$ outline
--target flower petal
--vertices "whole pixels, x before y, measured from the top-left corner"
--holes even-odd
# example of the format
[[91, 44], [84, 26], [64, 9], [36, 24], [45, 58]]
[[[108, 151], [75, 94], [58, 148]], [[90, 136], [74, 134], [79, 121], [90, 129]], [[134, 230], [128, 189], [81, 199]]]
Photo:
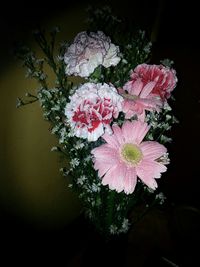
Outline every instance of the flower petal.
[[130, 122], [131, 121], [127, 121], [123, 124], [122, 129], [123, 135], [125, 139], [125, 142], [129, 142], [137, 144], [140, 144], [143, 139], [147, 133], [149, 129], [149, 127], [147, 124], [147, 123], [140, 121], [136, 121], [137, 120]]
[[130, 194], [134, 192], [137, 181], [137, 178], [135, 168], [127, 168], [126, 173], [126, 174], [124, 182], [124, 191], [126, 194]]
[[106, 160], [106, 158], [109, 158], [109, 160], [118, 158], [117, 155], [116, 150], [108, 144], [104, 144], [100, 146], [95, 148], [91, 151], [91, 155], [92, 154], [94, 155], [96, 159], [102, 160]]
[[137, 79], [139, 80], [133, 81], [128, 81], [123, 87], [123, 89], [129, 92], [129, 94], [137, 96], [139, 96], [140, 93], [143, 87], [143, 82], [142, 84], [141, 80]]
[[141, 92], [140, 97], [142, 98], [146, 98], [151, 92], [155, 86], [156, 84], [156, 82], [150, 81], [152, 82], [148, 82], [144, 87]]
[[111, 167], [105, 175], [102, 180], [102, 184], [104, 185], [108, 185], [111, 190], [117, 190], [115, 191], [119, 192], [123, 191], [124, 187], [125, 172], [126, 166], [122, 164], [118, 164]]
[[113, 128], [114, 135], [120, 145], [124, 143], [124, 140], [121, 128], [117, 125], [115, 125], [117, 124], [113, 125], [112, 130]]
[[112, 135], [105, 133], [102, 137], [110, 146], [116, 149], [118, 149], [119, 145], [119, 143], [117, 139], [116, 140], [115, 135], [112, 134]]
[[166, 147], [159, 143], [154, 141], [144, 141], [146, 142], [142, 142], [142, 144], [140, 146], [143, 155], [145, 159], [154, 160], [160, 158], [163, 154], [167, 152], [167, 151]]
[[163, 164], [153, 161], [147, 160], [143, 160], [136, 168], [136, 172], [138, 177], [149, 187], [153, 189], [156, 189], [157, 187], [157, 183], [155, 180], [155, 178], [159, 178], [161, 177], [161, 173], [166, 171], [168, 169]]
[[96, 161], [94, 165], [94, 169], [97, 170], [98, 170], [98, 175], [100, 178], [104, 176], [113, 166], [113, 162], [112, 161], [108, 161], [104, 160], [106, 161]]

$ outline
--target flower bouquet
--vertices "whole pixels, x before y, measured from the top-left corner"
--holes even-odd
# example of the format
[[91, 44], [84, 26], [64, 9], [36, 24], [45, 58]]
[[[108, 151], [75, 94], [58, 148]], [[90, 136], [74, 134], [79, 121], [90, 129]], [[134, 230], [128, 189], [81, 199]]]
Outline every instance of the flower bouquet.
[[[172, 140], [165, 134], [176, 121], [168, 102], [172, 99], [172, 92], [176, 86], [177, 81], [176, 72], [172, 67], [173, 62], [167, 59], [156, 65], [151, 63], [151, 44], [145, 32], [129, 25], [123, 20], [113, 15], [110, 9], [106, 7], [92, 12], [88, 8], [89, 16], [87, 30], [78, 33], [70, 43], [64, 42], [58, 46], [55, 41], [58, 28], [54, 28], [48, 36], [43, 29], [34, 32], [34, 38], [44, 54], [44, 58], [38, 58], [32, 50], [24, 46], [19, 46], [16, 51], [16, 55], [23, 61], [23, 65], [27, 68], [27, 77], [36, 79], [41, 84], [35, 95], [27, 93], [27, 101], [19, 98], [17, 103], [18, 107], [38, 100], [43, 110], [44, 118], [51, 123], [51, 132], [58, 137], [59, 145], [52, 148], [52, 151], [58, 151], [66, 157], [68, 163], [61, 170], [62, 174], [67, 177], [70, 188], [76, 191], [82, 202], [85, 214], [93, 223], [99, 232], [108, 236], [127, 232], [129, 228], [135, 221], [134, 208], [140, 205], [142, 206], [142, 214], [155, 203], [162, 204], [165, 197], [159, 189], [158, 185], [160, 176], [166, 171], [169, 160], [166, 144]], [[55, 73], [55, 84], [53, 88], [48, 85], [48, 78], [44, 68], [47, 63]]]

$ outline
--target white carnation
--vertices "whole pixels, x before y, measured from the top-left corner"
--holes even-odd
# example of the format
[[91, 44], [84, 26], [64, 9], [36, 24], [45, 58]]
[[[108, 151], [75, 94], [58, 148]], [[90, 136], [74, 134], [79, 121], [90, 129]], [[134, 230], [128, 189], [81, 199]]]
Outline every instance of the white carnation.
[[111, 41], [110, 38], [105, 35], [101, 30], [96, 33], [92, 32], [88, 34], [84, 31], [78, 34], [75, 38], [73, 42], [68, 48], [64, 56], [64, 60], [66, 64], [66, 68], [65, 71], [67, 75], [72, 75], [84, 77], [87, 77], [94, 72], [94, 71], [100, 64], [107, 68], [113, 65], [117, 65], [120, 60], [120, 57], [118, 57], [119, 47], [114, 45]]

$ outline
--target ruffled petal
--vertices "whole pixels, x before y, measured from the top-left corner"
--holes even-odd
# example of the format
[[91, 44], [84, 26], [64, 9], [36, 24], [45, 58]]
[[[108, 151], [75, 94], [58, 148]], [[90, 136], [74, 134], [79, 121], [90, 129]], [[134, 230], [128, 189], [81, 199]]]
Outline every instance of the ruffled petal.
[[141, 93], [143, 86], [143, 84], [141, 80], [139, 79], [135, 81], [133, 82], [134, 81], [130, 81], [126, 89], [126, 87], [123, 88], [129, 92], [129, 94], [137, 96], [139, 96], [140, 92]]
[[140, 97], [142, 98], [146, 98], [151, 92], [155, 86], [156, 84], [156, 82], [155, 82], [151, 81], [153, 82], [148, 82], [144, 87], [141, 92]]

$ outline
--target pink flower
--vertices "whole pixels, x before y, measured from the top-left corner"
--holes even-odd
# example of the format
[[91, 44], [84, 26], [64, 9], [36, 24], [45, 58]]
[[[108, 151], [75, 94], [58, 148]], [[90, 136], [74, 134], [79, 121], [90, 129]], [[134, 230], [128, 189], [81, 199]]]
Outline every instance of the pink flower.
[[124, 98], [124, 100], [122, 104], [122, 109], [125, 114], [125, 119], [129, 119], [135, 115], [137, 115], [138, 120], [144, 121], [145, 117], [145, 111], [153, 111], [155, 110], [159, 112], [162, 105], [162, 101], [161, 101], [160, 97], [151, 94], [152, 91], [154, 87], [154, 83], [150, 82], [148, 83], [144, 86], [143, 82], [138, 79], [138, 80], [134, 81], [134, 80], [129, 81], [122, 87], [124, 88], [119, 88], [118, 91]]
[[72, 129], [73, 135], [87, 139], [90, 141], [96, 141], [100, 136], [104, 134], [105, 130], [111, 134], [112, 132], [110, 125], [113, 119], [118, 117], [120, 111], [122, 110], [121, 103], [123, 99], [117, 92], [115, 88], [105, 83], [104, 84], [98, 83], [99, 84], [91, 83], [85, 83], [77, 89], [74, 95], [70, 99], [70, 103], [67, 104], [65, 110], [65, 114]]
[[95, 68], [101, 65], [107, 68], [113, 65], [113, 66], [117, 65], [120, 60], [118, 56], [119, 51], [119, 47], [112, 44], [110, 38], [106, 36], [103, 32], [99, 31], [97, 33], [91, 32], [89, 34], [85, 31], [79, 33], [75, 38], [73, 43], [69, 47], [66, 52], [64, 56], [64, 60], [66, 64], [66, 75], [74, 75], [83, 77], [87, 77], [94, 72]]
[[142, 82], [144, 87], [145, 86], [150, 83], [152, 84], [152, 88], [151, 93], [152, 94], [159, 96], [164, 100], [169, 98], [171, 94], [171, 91], [175, 88], [177, 81], [176, 73], [174, 69], [171, 69], [162, 65], [155, 65], [141, 64], [136, 67], [133, 72], [131, 76], [131, 80], [133, 84], [135, 82], [138, 80]]
[[137, 66], [134, 70], [131, 75], [131, 80], [126, 83], [122, 88], [118, 89], [119, 93], [124, 97], [123, 107], [123, 111], [125, 114], [125, 118], [129, 119], [135, 115], [143, 122], [145, 118], [145, 111], [155, 111], [159, 112], [164, 103], [170, 96], [171, 91], [175, 88], [177, 80], [175, 70], [167, 68], [162, 65], [152, 65], [142, 64]]
[[92, 150], [92, 153], [94, 157], [94, 167], [98, 172], [99, 177], [102, 178], [102, 185], [108, 185], [110, 189], [119, 192], [123, 191], [127, 194], [133, 193], [137, 182], [137, 177], [141, 179], [148, 187], [154, 190], [157, 186], [156, 178], [160, 178], [162, 173], [166, 171], [167, 169], [162, 162], [161, 158], [166, 152], [166, 148], [157, 142], [153, 141], [142, 141], [149, 129], [147, 123], [135, 120], [134, 122], [126, 121], [121, 128], [115, 124], [112, 128], [113, 130], [113, 135], [104, 134], [102, 137], [107, 143], [100, 146]]

